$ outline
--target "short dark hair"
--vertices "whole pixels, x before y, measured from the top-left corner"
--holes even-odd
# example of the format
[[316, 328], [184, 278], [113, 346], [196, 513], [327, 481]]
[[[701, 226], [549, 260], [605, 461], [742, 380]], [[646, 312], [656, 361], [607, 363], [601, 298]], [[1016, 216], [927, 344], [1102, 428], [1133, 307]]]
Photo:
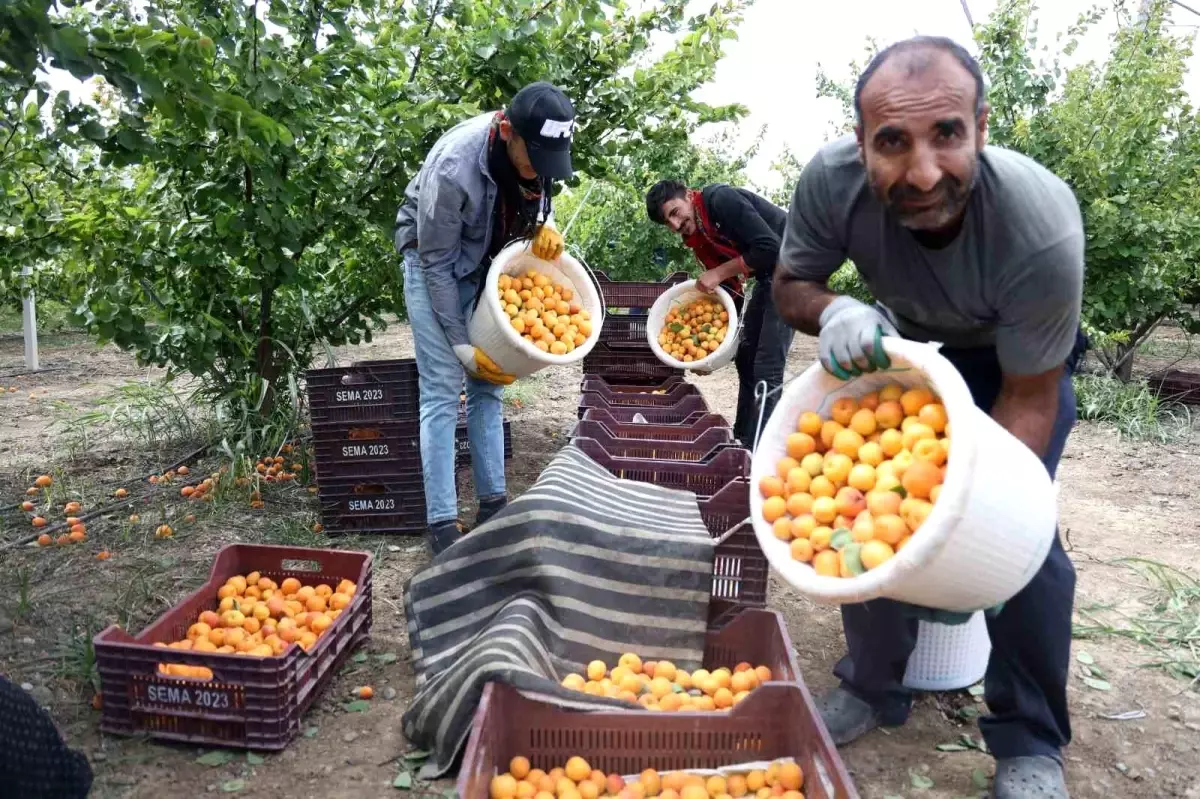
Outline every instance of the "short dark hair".
[[666, 220], [662, 210], [663, 205], [670, 200], [685, 197], [688, 189], [686, 185], [676, 180], [665, 179], [659, 181], [653, 185], [646, 195], [646, 208], [649, 219], [658, 224], [665, 224]]
[[858, 78], [854, 91], [853, 104], [857, 120], [860, 124], [862, 120], [861, 95], [864, 87], [877, 70], [885, 64], [890, 57], [897, 54], [920, 49], [933, 49], [951, 54], [974, 79], [976, 91], [975, 112], [977, 117], [982, 112], [986, 97], [986, 90], [982, 71], [978, 62], [965, 48], [950, 38], [939, 36], [916, 36], [890, 45], [876, 54]]

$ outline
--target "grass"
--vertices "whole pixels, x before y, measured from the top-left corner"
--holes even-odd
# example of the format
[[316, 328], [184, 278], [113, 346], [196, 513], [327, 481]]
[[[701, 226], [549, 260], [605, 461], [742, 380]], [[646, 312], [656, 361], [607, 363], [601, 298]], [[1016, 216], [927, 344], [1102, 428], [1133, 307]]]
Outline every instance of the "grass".
[[1080, 374], [1074, 377], [1078, 416], [1080, 420], [1095, 421], [1110, 424], [1126, 438], [1163, 443], [1189, 440], [1192, 434], [1192, 416], [1185, 406], [1164, 401], [1151, 391], [1144, 381], [1135, 380], [1127, 383], [1104, 375]]
[[546, 375], [540, 372], [504, 387], [503, 401], [506, 406], [517, 409], [534, 404], [545, 388]]
[[99, 693], [100, 684], [93, 641], [94, 636], [100, 631], [94, 623], [83, 627], [76, 627], [67, 641], [61, 653], [59, 663], [55, 671], [56, 677], [73, 685], [78, 692], [86, 686], [90, 689], [89, 693]]
[[1200, 580], [1174, 567], [1144, 558], [1126, 558], [1113, 562], [1129, 566], [1138, 572], [1146, 583], [1146, 592], [1140, 599], [1146, 609], [1135, 616], [1108, 605], [1092, 605], [1078, 610], [1081, 623], [1076, 624], [1073, 633], [1076, 638], [1123, 637], [1154, 651], [1156, 658], [1143, 667], [1161, 669], [1175, 678], [1188, 680], [1192, 689], [1200, 685]]
[[[37, 328], [39, 335], [81, 330], [70, 322], [71, 309], [66, 305], [51, 299], [37, 298], [36, 305]], [[18, 303], [0, 305], [0, 335], [23, 335], [22, 306]]]
[[134, 442], [141, 448], [160, 451], [183, 444], [210, 441], [216, 436], [214, 418], [168, 382], [156, 381], [126, 383], [95, 402], [93, 410], [79, 411], [64, 403], [55, 404], [60, 414], [53, 431], [68, 458], [74, 460], [99, 444], [115, 439]]
[[1141, 343], [1137, 349], [1137, 354], [1160, 359], [1184, 359], [1192, 354], [1193, 336], [1184, 336], [1179, 338], [1152, 337]]

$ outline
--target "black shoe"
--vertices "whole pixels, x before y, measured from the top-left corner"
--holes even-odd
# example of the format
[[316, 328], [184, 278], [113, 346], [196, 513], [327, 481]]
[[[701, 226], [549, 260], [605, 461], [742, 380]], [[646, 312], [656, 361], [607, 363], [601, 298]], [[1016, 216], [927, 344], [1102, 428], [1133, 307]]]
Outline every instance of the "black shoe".
[[485, 499], [480, 501], [474, 528], [477, 528], [484, 524], [507, 506], [508, 502], [507, 497], [503, 495], [495, 498]]
[[457, 520], [448, 520], [430, 525], [425, 534], [426, 547], [432, 557], [438, 556], [456, 542], [461, 536], [461, 531]]
[[836, 687], [817, 700], [817, 709], [835, 745], [840, 746], [850, 743], [880, 725], [879, 716], [869, 704], [841, 687]]

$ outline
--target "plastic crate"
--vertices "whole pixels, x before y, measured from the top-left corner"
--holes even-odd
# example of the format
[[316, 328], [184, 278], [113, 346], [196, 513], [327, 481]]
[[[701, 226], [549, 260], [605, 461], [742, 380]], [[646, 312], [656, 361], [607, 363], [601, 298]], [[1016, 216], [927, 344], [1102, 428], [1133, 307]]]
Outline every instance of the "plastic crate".
[[707, 462], [699, 463], [615, 457], [609, 454], [596, 442], [586, 439], [579, 439], [575, 443], [586, 454], [616, 477], [648, 483], [671, 489], [690, 491], [696, 494], [698, 499], [709, 499], [733, 480], [746, 479], [750, 472], [750, 452], [740, 447], [723, 449]]
[[666, 276], [660, 281], [612, 281], [604, 271], [596, 271], [593, 275], [602, 295], [602, 301], [606, 308], [621, 308], [646, 312], [658, 297], [669, 287], [692, 278], [689, 274], [679, 271]]
[[493, 682], [485, 684], [463, 757], [456, 788], [460, 799], [487, 799], [492, 776], [505, 772], [512, 757], [527, 756], [533, 767], [547, 770], [564, 765], [571, 756], [580, 755], [596, 770], [625, 775], [637, 774], [646, 768], [667, 771], [719, 767], [787, 757], [794, 758], [804, 773], [803, 794], [810, 799], [858, 799], [859, 795], [819, 715], [808, 689], [801, 679], [795, 683], [771, 682], [758, 687], [728, 713], [646, 713], [631, 711], [578, 712], [527, 698], [509, 685]]
[[606, 316], [599, 341], [615, 349], [648, 349], [647, 329], [648, 315], [629, 315], [611, 314]]
[[750, 519], [750, 482], [744, 478], [729, 482], [709, 498], [697, 501], [701, 516], [711, 535], [721, 541], [714, 556], [714, 578], [709, 619], [710, 626], [720, 626], [732, 615], [747, 607], [756, 608], [765, 607], [768, 595], [769, 577], [769, 564], [759, 544]]
[[689, 417], [693, 420], [683, 424], [662, 424], [638, 423], [617, 419], [609, 410], [593, 409], [584, 414], [583, 421], [591, 421], [603, 425], [614, 438], [637, 440], [678, 441], [686, 442], [693, 441], [709, 429], [731, 429], [727, 420], [722, 415], [710, 413], [697, 416], [693, 414]]
[[644, 349], [616, 349], [603, 342], [598, 342], [583, 360], [583, 371], [585, 375], [597, 375], [612, 383], [647, 383], [658, 384], [672, 377], [682, 377], [683, 371], [668, 366], [659, 361], [647, 345]]
[[585, 440], [594, 441], [613, 457], [696, 462], [705, 461], [722, 448], [735, 445], [731, 431], [727, 428], [708, 428], [693, 441], [674, 441], [625, 439], [613, 436], [601, 423], [590, 421], [579, 421], [571, 434], [576, 441]]
[[1191, 405], [1200, 405], [1200, 374], [1179, 370], [1168, 370], [1151, 375], [1148, 379], [1149, 386], [1161, 398], [1168, 401]]
[[[352, 652], [368, 638], [372, 620], [372, 559], [369, 553], [277, 546], [230, 544], [218, 551], [208, 581], [134, 637], [114, 624], [95, 636], [93, 643], [102, 696], [101, 730], [118, 735], [142, 735], [197, 745], [282, 750], [300, 730], [301, 717]], [[257, 571], [277, 581], [294, 576], [307, 584], [320, 583], [335, 585], [342, 579], [354, 580], [358, 588], [351, 604], [308, 653], [293, 645], [283, 655], [266, 658], [166, 649], [151, 644], [181, 640], [202, 611], [217, 609], [216, 592], [229, 576]], [[158, 674], [157, 665], [166, 662], [211, 668], [215, 679], [208, 681]]]
[[318, 481], [322, 521], [329, 532], [419, 532], [424, 528], [426, 508], [422, 476], [419, 472], [409, 475], [375, 475], [359, 477], [321, 477]]
[[[669, 406], [640, 406], [611, 405], [595, 394], [585, 392], [581, 397], [578, 410], [579, 418], [584, 418], [588, 411], [600, 410], [606, 412], [619, 421], [630, 423], [671, 424], [682, 424], [689, 423], [708, 414], [709, 409], [703, 397], [699, 395], [689, 395]], [[640, 417], [641, 423], [634, 417]]]
[[610, 406], [650, 406], [654, 407], [671, 406], [688, 396], [700, 396], [700, 391], [694, 384], [683, 382], [675, 383], [664, 389], [654, 388], [647, 391], [614, 390], [602, 380], [594, 380], [583, 383], [582, 392], [585, 396], [591, 394], [597, 396]]
[[606, 390], [616, 393], [637, 393], [652, 392], [658, 390], [666, 390], [685, 381], [681, 375], [677, 375], [667, 378], [656, 384], [636, 384], [612, 383], [597, 375], [585, 375], [581, 381], [580, 391], [598, 390], [602, 385]]
[[[317, 475], [324, 477], [363, 477], [377, 475], [420, 475], [422, 471], [420, 448], [419, 422], [376, 421], [372, 422], [348, 422], [312, 425]], [[466, 422], [462, 421], [456, 428], [456, 467], [461, 469], [470, 465], [470, 448]], [[509, 420], [503, 420], [504, 458], [512, 458], [511, 424]]]
[[415, 360], [399, 360], [376, 362], [367, 361], [344, 367], [310, 370], [305, 375], [311, 420], [314, 424], [340, 422], [388, 420], [415, 421], [419, 415], [419, 378]]

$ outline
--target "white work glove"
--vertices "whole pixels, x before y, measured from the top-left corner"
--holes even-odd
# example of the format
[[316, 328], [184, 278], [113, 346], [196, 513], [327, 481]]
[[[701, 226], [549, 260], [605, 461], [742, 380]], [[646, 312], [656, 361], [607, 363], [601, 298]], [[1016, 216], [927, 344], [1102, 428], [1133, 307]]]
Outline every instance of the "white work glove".
[[897, 332], [887, 318], [874, 308], [847, 296], [839, 296], [828, 305], [819, 318], [820, 331], [819, 340], [820, 360], [824, 368], [835, 377], [845, 380], [863, 373], [890, 367], [890, 361], [883, 349], [882, 340], [883, 335], [898, 336]]
[[510, 385], [516, 378], [512, 375], [504, 373], [486, 353], [470, 344], [454, 345], [453, 350], [467, 372], [474, 377], [498, 385]]

